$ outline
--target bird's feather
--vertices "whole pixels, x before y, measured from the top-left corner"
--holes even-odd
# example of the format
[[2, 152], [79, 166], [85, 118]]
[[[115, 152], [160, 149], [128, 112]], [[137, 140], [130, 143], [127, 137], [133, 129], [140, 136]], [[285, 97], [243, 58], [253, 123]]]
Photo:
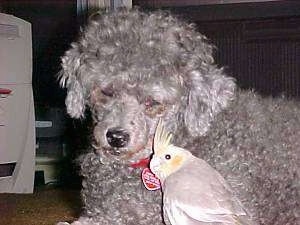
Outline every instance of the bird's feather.
[[248, 225], [253, 224], [240, 202], [234, 194], [231, 188], [220, 174], [205, 161], [194, 156], [188, 150], [175, 146], [171, 144], [172, 134], [166, 131], [160, 119], [155, 133], [153, 146], [154, 154], [151, 160], [150, 165], [151, 170], [161, 179], [162, 184], [164, 217], [171, 225], [189, 225], [212, 224], [239, 224]]
[[[164, 208], [170, 208], [172, 212], [167, 213], [171, 221], [173, 216], [175, 220], [179, 220], [181, 225], [202, 224], [216, 222], [230, 224], [239, 224], [238, 217], [243, 217], [247, 215], [241, 204], [235, 196], [221, 175], [211, 167], [204, 161], [195, 157], [185, 162], [184, 166], [173, 174], [166, 178], [163, 186], [164, 198]], [[175, 223], [171, 225], [178, 225]], [[197, 220], [200, 223], [196, 223]]]
[[154, 138], [153, 148], [155, 153], [158, 154], [162, 152], [166, 149], [167, 149], [170, 144], [171, 140], [173, 135], [165, 130], [162, 120], [163, 119], [159, 119], [158, 125], [157, 125], [155, 133]]

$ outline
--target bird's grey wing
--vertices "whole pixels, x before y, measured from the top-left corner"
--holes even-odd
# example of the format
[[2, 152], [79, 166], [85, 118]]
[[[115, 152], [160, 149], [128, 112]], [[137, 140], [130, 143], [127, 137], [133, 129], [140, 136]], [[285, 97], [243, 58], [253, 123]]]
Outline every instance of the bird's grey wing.
[[207, 225], [207, 223], [197, 220], [190, 216], [183, 210], [179, 207], [177, 207], [176, 202], [174, 205], [173, 203], [169, 205], [168, 203], [166, 204], [164, 204], [164, 221], [166, 225], [204, 225], [206, 224]]
[[246, 214], [239, 202], [234, 202], [237, 200], [233, 195], [231, 190], [224, 179], [211, 167], [207, 163], [196, 158], [191, 160], [183, 167], [165, 180], [164, 196], [164, 202], [168, 201], [166, 197], [170, 196], [169, 204], [172, 209], [168, 216], [176, 218], [176, 220], [181, 219], [181, 225], [188, 224], [201, 224], [204, 222], [209, 223], [216, 222], [232, 224], [239, 224], [236, 216], [245, 216]]

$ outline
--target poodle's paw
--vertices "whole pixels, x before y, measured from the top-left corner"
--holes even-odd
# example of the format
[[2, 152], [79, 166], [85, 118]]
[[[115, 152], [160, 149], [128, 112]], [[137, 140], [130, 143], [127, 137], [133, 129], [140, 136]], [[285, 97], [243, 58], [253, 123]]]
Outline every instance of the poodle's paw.
[[60, 222], [55, 225], [98, 225], [100, 224], [92, 220], [94, 219], [87, 217], [86, 217], [79, 217], [81, 218], [77, 218], [79, 219], [71, 223], [65, 222]]

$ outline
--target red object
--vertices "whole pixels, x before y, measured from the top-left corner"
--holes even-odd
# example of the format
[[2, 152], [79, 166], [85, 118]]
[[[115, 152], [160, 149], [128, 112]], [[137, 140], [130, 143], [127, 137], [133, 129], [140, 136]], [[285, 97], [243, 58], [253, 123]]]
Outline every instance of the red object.
[[9, 89], [0, 88], [0, 94], [6, 94], [7, 95], [11, 93], [12, 91]]
[[150, 160], [149, 158], [145, 158], [143, 159], [142, 159], [136, 163], [133, 163], [129, 165], [133, 168], [144, 168], [148, 167]]
[[142, 180], [144, 185], [147, 190], [153, 191], [157, 190], [161, 188], [160, 180], [153, 174], [149, 168], [144, 168], [141, 175]]

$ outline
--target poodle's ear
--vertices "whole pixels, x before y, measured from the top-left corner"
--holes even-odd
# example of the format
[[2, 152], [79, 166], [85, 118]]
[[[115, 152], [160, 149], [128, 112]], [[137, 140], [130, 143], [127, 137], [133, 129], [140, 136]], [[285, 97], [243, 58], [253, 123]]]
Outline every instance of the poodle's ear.
[[214, 65], [211, 65], [210, 70], [209, 68], [207, 74], [203, 74], [199, 71], [195, 70], [189, 73], [189, 88], [186, 107], [184, 113], [184, 121], [189, 132], [193, 136], [200, 136], [206, 133], [210, 126], [211, 122], [214, 118], [220, 111], [228, 106], [230, 100], [232, 100], [234, 95], [235, 85], [234, 79], [227, 76], [223, 74], [223, 70], [215, 67]]
[[60, 85], [67, 88], [67, 94], [65, 102], [66, 103], [67, 111], [70, 116], [74, 118], [79, 118], [84, 116], [85, 106], [85, 100], [84, 91], [85, 91], [81, 82], [80, 76], [81, 72], [81, 61], [80, 55], [77, 44], [72, 44], [72, 48], [65, 53], [61, 60], [62, 69], [60, 72], [59, 77]]
[[186, 107], [180, 111], [183, 112], [183, 119], [187, 129], [192, 136], [200, 136], [206, 133], [210, 126], [210, 123], [219, 112], [228, 105], [229, 101], [233, 98], [235, 86], [234, 79], [226, 76], [222, 69], [218, 68], [214, 62], [213, 53], [215, 46], [211, 44], [205, 36], [197, 32], [195, 24], [189, 24], [183, 32], [175, 30], [173, 34], [173, 39], [175, 40], [177, 48], [186, 53], [184, 54], [179, 54], [181, 64], [185, 82], [187, 87], [187, 93], [186, 98], [183, 98], [183, 106]]

